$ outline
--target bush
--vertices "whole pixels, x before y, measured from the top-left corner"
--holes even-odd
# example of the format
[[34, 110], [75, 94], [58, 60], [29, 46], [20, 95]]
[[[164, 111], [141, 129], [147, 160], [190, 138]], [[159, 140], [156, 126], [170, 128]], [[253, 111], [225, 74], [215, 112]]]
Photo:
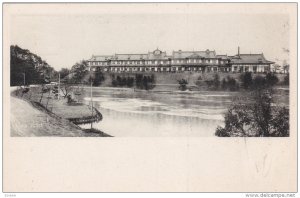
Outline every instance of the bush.
[[234, 78], [232, 78], [229, 76], [228, 75], [226, 80], [224, 77], [221, 83], [221, 86], [222, 90], [237, 91], [239, 88], [239, 86], [237, 82]]
[[278, 77], [273, 73], [267, 73], [265, 79], [266, 77], [266, 85], [268, 86], [272, 86], [276, 85], [279, 81]]
[[135, 78], [136, 86], [137, 88], [142, 89], [149, 90], [154, 88], [155, 86], [155, 76], [153, 75], [149, 76], [145, 76], [142, 74], [136, 74]]
[[228, 110], [228, 111], [225, 115], [225, 127], [218, 127], [216, 130], [215, 135], [221, 137], [270, 137], [268, 136], [277, 137], [285, 137], [289, 136], [289, 110], [284, 107], [272, 107], [272, 90], [268, 89], [261, 89], [251, 93], [251, 98], [243, 98], [234, 103]]
[[289, 74], [287, 74], [284, 78], [283, 84], [285, 85], [289, 85]]
[[252, 88], [255, 89], [262, 89], [266, 87], [266, 79], [264, 77], [260, 76], [256, 76], [253, 81], [253, 83]]
[[93, 82], [93, 86], [98, 86], [102, 84], [102, 83], [105, 79], [104, 74], [99, 70], [97, 70], [94, 74]]
[[241, 82], [244, 89], [248, 89], [251, 88], [252, 84], [253, 84], [252, 73], [250, 72], [246, 72], [242, 74], [241, 73], [240, 78]]
[[187, 86], [188, 82], [186, 79], [180, 79], [182, 80], [178, 80], [179, 85], [179, 89], [182, 91], [183, 91], [187, 90]]
[[119, 76], [115, 77], [116, 76], [112, 75], [112, 86], [117, 87], [117, 86], [122, 87], [126, 86], [127, 87], [133, 87], [134, 83], [134, 78], [132, 77], [123, 77]]

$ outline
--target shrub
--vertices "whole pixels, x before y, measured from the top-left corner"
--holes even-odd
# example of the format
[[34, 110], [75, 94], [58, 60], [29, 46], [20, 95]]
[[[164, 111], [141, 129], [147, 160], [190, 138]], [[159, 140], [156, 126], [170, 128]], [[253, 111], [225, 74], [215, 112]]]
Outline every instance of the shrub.
[[240, 78], [241, 82], [244, 89], [248, 89], [251, 88], [252, 84], [253, 84], [252, 73], [250, 72], [246, 72], [242, 74], [241, 73]]
[[225, 115], [225, 127], [218, 127], [216, 130], [215, 135], [221, 137], [249, 137], [254, 136], [259, 137], [267, 137], [271, 136], [276, 137], [285, 137], [289, 136], [289, 110], [284, 107], [272, 107], [272, 90], [268, 89], [261, 89], [255, 91], [251, 93], [251, 99], [243, 98], [235, 103], [230, 107]]
[[136, 74], [135, 78], [136, 86], [137, 88], [142, 89], [149, 90], [154, 88], [155, 86], [155, 76], [153, 75], [149, 76], [145, 76], [142, 74]]
[[287, 74], [284, 78], [283, 84], [285, 85], [289, 85], [289, 74]]
[[273, 73], [267, 73], [265, 79], [266, 77], [266, 82], [267, 86], [273, 86], [277, 84], [279, 80], [277, 76]]
[[221, 83], [221, 87], [223, 91], [224, 90], [235, 91], [239, 89], [239, 86], [237, 82], [234, 78], [232, 78], [229, 76], [228, 75], [226, 80], [224, 77]]
[[262, 89], [266, 87], [266, 79], [264, 77], [260, 76], [256, 76], [253, 81], [253, 83], [252, 88], [255, 89]]
[[182, 91], [183, 91], [187, 90], [187, 86], [188, 82], [186, 79], [180, 79], [182, 80], [178, 80], [179, 85], [179, 89]]

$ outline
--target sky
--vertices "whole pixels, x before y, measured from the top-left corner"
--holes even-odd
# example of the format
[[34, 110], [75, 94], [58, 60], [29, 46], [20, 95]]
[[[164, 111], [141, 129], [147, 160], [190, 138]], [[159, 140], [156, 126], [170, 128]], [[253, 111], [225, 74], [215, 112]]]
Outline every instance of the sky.
[[10, 40], [12, 45], [17, 45], [39, 55], [53, 67], [58, 70], [64, 67], [69, 68], [77, 62], [84, 59], [89, 59], [93, 55], [110, 55], [116, 53], [146, 53], [157, 48], [170, 54], [175, 50], [215, 50], [217, 54], [235, 55], [239, 45], [241, 53], [263, 53], [268, 60], [274, 61], [280, 64], [285, 58], [288, 62], [289, 38], [290, 31], [288, 15], [282, 14], [251, 14], [231, 13], [227, 14], [219, 13], [200, 13], [202, 12], [184, 13], [143, 12], [133, 13], [128, 12], [120, 13], [106, 13], [96, 12], [88, 13], [84, 12], [83, 13], [65, 14], [61, 13], [53, 14], [24, 14], [14, 15], [10, 21]]

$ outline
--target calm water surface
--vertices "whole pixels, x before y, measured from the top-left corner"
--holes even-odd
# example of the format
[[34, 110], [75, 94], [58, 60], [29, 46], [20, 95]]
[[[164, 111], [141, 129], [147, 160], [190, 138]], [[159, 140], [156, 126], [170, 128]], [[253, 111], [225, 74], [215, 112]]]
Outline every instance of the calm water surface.
[[[158, 92], [136, 91], [132, 89], [120, 88], [93, 88], [93, 96], [94, 106], [103, 114], [103, 121], [93, 124], [94, 127], [104, 132], [116, 137], [181, 137], [213, 136], [217, 126], [224, 126], [224, 113], [226, 113], [228, 106], [232, 103], [232, 99], [242, 93], [236, 92], [208, 91], [188, 92]], [[277, 104], [288, 106], [289, 102], [288, 89], [284, 90], [278, 89], [278, 93], [274, 97]], [[86, 88], [84, 100], [87, 105], [90, 100], [90, 91]], [[86, 125], [82, 128], [90, 127], [90, 125]]]
[[[135, 91], [131, 89], [103, 88], [93, 88], [93, 96], [94, 106], [103, 114], [103, 120], [98, 123], [94, 123], [93, 127], [101, 130], [113, 136], [120, 137], [158, 137], [165, 136], [170, 137], [185, 136], [213, 136], [217, 126], [223, 126], [223, 116], [232, 101], [232, 98], [238, 93], [214, 91], [192, 92], [157, 92]], [[88, 89], [84, 99], [87, 104], [90, 99]], [[85, 125], [83, 128], [89, 127], [91, 125]]]

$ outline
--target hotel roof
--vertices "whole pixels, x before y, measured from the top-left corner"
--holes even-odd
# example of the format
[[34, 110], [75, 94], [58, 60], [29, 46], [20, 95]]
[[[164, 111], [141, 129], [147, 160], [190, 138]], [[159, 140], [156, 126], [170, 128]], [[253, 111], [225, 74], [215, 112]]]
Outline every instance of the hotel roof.
[[172, 57], [176, 59], [180, 59], [187, 58], [191, 56], [193, 57], [210, 58], [216, 58], [216, 53], [215, 51], [211, 51], [207, 49], [206, 51], [183, 51], [181, 50], [177, 51], [173, 51], [172, 56]]
[[242, 54], [236, 55], [231, 57], [231, 62], [237, 64], [267, 64], [274, 63], [274, 62], [266, 60], [263, 54], [263, 53], [261, 54]]
[[168, 56], [167, 53], [162, 51], [158, 49], [155, 50], [144, 54], [123, 54], [107, 55], [95, 56], [93, 55], [91, 59], [88, 60], [91, 61], [97, 61], [120, 60], [161, 60], [174, 59], [197, 58], [211, 58], [226, 59], [230, 59], [232, 63], [237, 64], [270, 64], [275, 63], [265, 59], [263, 53], [259, 54], [238, 54], [233, 56], [221, 55], [217, 55], [215, 51], [216, 50], [212, 51], [208, 49], [204, 51], [184, 51], [180, 50], [172, 52], [172, 55]]

